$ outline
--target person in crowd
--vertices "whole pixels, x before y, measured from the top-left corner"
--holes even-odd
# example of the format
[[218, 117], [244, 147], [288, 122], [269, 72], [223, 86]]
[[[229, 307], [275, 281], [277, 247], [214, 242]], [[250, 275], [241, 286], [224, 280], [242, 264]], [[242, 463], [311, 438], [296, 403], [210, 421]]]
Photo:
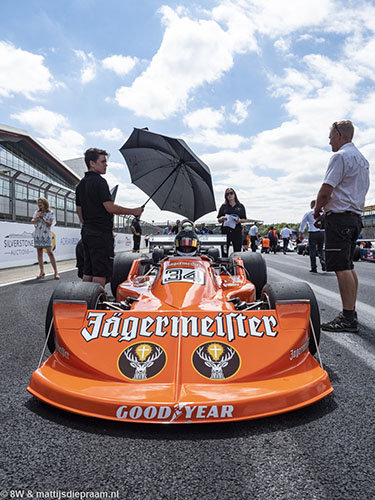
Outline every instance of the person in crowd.
[[138, 217], [134, 217], [131, 226], [131, 230], [133, 234], [133, 253], [139, 252], [141, 239], [142, 231], [142, 230], [140, 223], [139, 224], [140, 216], [136, 216]]
[[257, 250], [257, 243], [259, 239], [259, 235], [258, 224], [256, 221], [251, 227], [249, 232], [250, 236], [250, 243], [252, 252], [256, 252]]
[[242, 251], [247, 251], [248, 249], [248, 239], [249, 231], [244, 228], [242, 230]]
[[44, 268], [43, 251], [45, 249], [48, 255], [54, 271], [54, 279], [61, 279], [57, 269], [56, 260], [52, 248], [52, 227], [55, 222], [54, 214], [50, 207], [48, 200], [45, 198], [39, 198], [37, 202], [38, 206], [38, 210], [34, 212], [31, 222], [33, 223], [35, 228], [33, 234], [34, 242], [34, 246], [37, 250], [37, 255], [39, 267], [39, 274], [36, 279], [43, 279], [45, 276]]
[[223, 256], [228, 257], [229, 247], [232, 243], [234, 252], [240, 252], [242, 244], [242, 227], [241, 223], [246, 221], [246, 211], [244, 205], [240, 203], [235, 192], [232, 188], [225, 189], [224, 202], [221, 206], [217, 215], [218, 221], [222, 224], [221, 229], [222, 233], [227, 235], [227, 241], [226, 248], [223, 249]]
[[268, 254], [270, 249], [270, 238], [269, 240], [268, 236], [264, 236], [261, 241], [262, 245], [261, 253], [265, 253]]
[[289, 242], [292, 235], [292, 232], [289, 228], [287, 224], [286, 224], [284, 228], [280, 231], [280, 235], [283, 241], [283, 254], [286, 255], [286, 254], [288, 247]]
[[172, 228], [171, 234], [178, 234], [180, 232], [181, 228], [181, 222], [180, 220], [176, 220], [176, 223]]
[[202, 223], [201, 226], [200, 230], [201, 234], [206, 234], [208, 233], [208, 229], [205, 224], [206, 223]]
[[347, 331], [357, 333], [359, 329], [357, 314], [355, 308], [358, 289], [358, 278], [353, 265], [353, 258], [357, 239], [362, 227], [361, 215], [364, 208], [365, 198], [369, 188], [369, 162], [357, 148], [352, 141], [354, 133], [352, 121], [346, 120], [333, 123], [330, 128], [329, 140], [333, 154], [331, 158], [321, 187], [318, 193], [314, 212], [315, 224], [320, 224], [322, 220], [322, 210], [324, 216], [326, 267], [328, 271], [335, 271], [337, 278], [342, 304], [342, 311], [331, 321], [321, 325], [323, 330], [335, 332]]
[[85, 153], [85, 162], [88, 170], [76, 189], [76, 210], [82, 225], [81, 232], [84, 256], [83, 281], [95, 282], [100, 284], [104, 287], [106, 283], [112, 277], [114, 253], [113, 220], [113, 214], [140, 216], [145, 208], [141, 207], [131, 209], [114, 203], [106, 180], [102, 176], [106, 173], [108, 153], [104, 150], [96, 148], [90, 148]]
[[309, 245], [310, 265], [310, 272], [317, 273], [317, 269], [316, 256], [319, 258], [322, 271], [326, 270], [325, 258], [323, 249], [324, 243], [324, 229], [317, 228], [314, 224], [315, 220], [313, 215], [316, 202], [315, 200], [312, 200], [310, 204], [310, 210], [305, 213], [299, 228], [299, 237], [302, 242], [303, 240], [303, 233], [305, 230], [307, 224], [308, 226], [308, 241]]
[[277, 251], [278, 240], [279, 238], [279, 232], [272, 226], [271, 226], [268, 233], [267, 237], [269, 238], [270, 242], [270, 253], [272, 253], [272, 251], [275, 255]]
[[169, 225], [168, 226], [164, 228], [163, 233], [164, 235], [168, 235], [172, 233], [172, 227], [173, 226]]

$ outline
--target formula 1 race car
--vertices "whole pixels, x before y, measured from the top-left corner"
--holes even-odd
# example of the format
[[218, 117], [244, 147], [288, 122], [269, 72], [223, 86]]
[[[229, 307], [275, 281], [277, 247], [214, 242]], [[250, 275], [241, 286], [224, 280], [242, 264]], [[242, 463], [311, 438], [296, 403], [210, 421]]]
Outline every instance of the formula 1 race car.
[[320, 316], [315, 296], [308, 284], [300, 282], [267, 283], [266, 263], [260, 254], [247, 252], [233, 254], [228, 258], [222, 258], [217, 247], [221, 235], [203, 235], [198, 243], [182, 241], [180, 246], [174, 246], [170, 236], [150, 238], [151, 254], [142, 257], [132, 252], [116, 255], [111, 285], [114, 301], [107, 300], [105, 290], [98, 284], [80, 282], [60, 283], [51, 297], [46, 316], [46, 342], [52, 354], [32, 375], [28, 391], [41, 400], [59, 408], [83, 415], [121, 421], [163, 423], [202, 423], [240, 420], [268, 416], [296, 409], [317, 401], [333, 391], [327, 373], [313, 356], [317, 352], [320, 335]]

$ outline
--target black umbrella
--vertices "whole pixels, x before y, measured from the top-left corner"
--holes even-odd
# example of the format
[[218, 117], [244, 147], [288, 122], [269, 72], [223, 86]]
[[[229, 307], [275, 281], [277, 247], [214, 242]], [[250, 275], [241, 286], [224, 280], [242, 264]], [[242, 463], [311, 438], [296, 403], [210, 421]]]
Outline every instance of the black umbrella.
[[193, 152], [183, 140], [169, 137], [150, 132], [146, 129], [135, 129], [120, 150], [125, 159], [128, 166], [132, 182], [146, 193], [150, 197], [146, 202], [152, 199], [161, 210], [167, 210], [184, 216], [193, 221], [210, 212], [216, 210], [210, 170]]

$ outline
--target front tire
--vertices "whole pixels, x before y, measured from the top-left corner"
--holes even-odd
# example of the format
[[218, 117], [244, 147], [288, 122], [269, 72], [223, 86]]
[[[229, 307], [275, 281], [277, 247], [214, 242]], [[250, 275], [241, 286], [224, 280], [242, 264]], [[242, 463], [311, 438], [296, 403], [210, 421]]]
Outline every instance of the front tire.
[[262, 290], [267, 282], [267, 272], [266, 263], [262, 255], [258, 253], [248, 252], [238, 252], [232, 254], [230, 258], [233, 265], [233, 258], [238, 257], [242, 259], [244, 267], [247, 272], [247, 278], [255, 285], [256, 291], [256, 298], [260, 299]]
[[[281, 300], [310, 300], [310, 317], [315, 333], [317, 343], [319, 346], [320, 338], [320, 312], [314, 292], [308, 284], [304, 282], [277, 282], [270, 284], [271, 283], [266, 284], [262, 291], [261, 297], [268, 305], [270, 309], [275, 309], [276, 301]], [[309, 350], [312, 355], [316, 354], [317, 349], [310, 326], [310, 333]]]
[[[47, 309], [45, 324], [45, 334], [48, 335], [53, 317], [53, 304], [55, 300], [67, 300], [86, 301], [88, 309], [100, 309], [100, 304], [105, 298], [105, 292], [103, 287], [97, 283], [87, 282], [72, 282], [70, 283], [62, 282], [55, 289], [50, 299]], [[50, 352], [53, 353], [55, 349], [55, 332], [54, 325], [52, 325], [51, 331], [49, 336], [47, 345]]]
[[111, 280], [111, 290], [114, 297], [116, 300], [117, 289], [120, 284], [127, 280], [128, 276], [134, 260], [140, 258], [139, 254], [131, 253], [123, 252], [125, 253], [120, 253], [115, 256], [113, 268], [113, 272]]

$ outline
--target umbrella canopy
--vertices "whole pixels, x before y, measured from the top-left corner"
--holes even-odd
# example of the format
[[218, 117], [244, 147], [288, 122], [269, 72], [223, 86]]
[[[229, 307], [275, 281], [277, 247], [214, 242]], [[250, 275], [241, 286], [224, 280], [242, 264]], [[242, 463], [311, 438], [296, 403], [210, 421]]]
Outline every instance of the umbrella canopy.
[[193, 221], [210, 212], [216, 210], [210, 170], [193, 152], [183, 140], [165, 136], [151, 132], [146, 129], [135, 129], [120, 150], [128, 166], [132, 182], [146, 193], [156, 204], [162, 210], [167, 210], [184, 216]]

